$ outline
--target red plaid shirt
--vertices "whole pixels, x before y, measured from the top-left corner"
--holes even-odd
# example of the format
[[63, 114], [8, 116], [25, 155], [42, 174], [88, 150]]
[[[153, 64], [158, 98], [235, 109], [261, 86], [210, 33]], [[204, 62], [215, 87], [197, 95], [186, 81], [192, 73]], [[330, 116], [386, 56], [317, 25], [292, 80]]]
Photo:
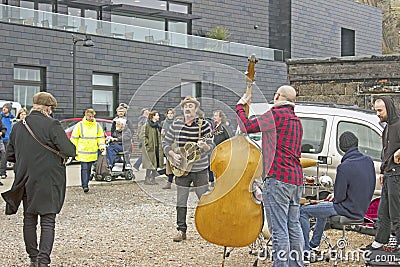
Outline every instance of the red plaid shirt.
[[262, 132], [262, 146], [264, 169], [264, 174], [286, 183], [297, 185], [302, 185], [303, 181], [303, 174], [300, 162], [301, 152], [301, 142], [303, 131], [300, 119], [294, 114], [294, 107], [288, 105], [276, 106], [260, 116], [251, 120], [248, 119], [245, 113], [243, 105], [237, 105], [236, 110], [238, 117], [238, 123], [242, 132], [253, 133]]

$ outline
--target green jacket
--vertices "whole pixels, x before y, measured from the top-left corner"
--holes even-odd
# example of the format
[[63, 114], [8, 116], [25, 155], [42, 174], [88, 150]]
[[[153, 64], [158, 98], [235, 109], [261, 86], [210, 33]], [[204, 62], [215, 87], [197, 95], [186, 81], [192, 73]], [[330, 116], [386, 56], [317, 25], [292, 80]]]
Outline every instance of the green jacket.
[[164, 156], [162, 148], [161, 134], [160, 132], [159, 125], [152, 127], [148, 121], [142, 128], [143, 143], [142, 152], [142, 160], [143, 158], [142, 164], [144, 169], [150, 169], [155, 170], [164, 166]]

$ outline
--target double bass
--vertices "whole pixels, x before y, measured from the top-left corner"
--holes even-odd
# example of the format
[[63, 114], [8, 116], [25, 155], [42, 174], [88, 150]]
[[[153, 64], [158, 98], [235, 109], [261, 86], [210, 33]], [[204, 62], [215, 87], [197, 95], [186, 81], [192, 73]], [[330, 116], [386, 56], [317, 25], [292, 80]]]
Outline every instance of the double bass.
[[[210, 168], [214, 173], [216, 180], [214, 189], [209, 193], [203, 194], [198, 203], [195, 213], [195, 221], [196, 227], [200, 235], [206, 240], [212, 243], [226, 247], [243, 247], [249, 245], [255, 241], [261, 231], [263, 224], [263, 213], [261, 203], [254, 200], [252, 190], [252, 186], [254, 179], [262, 176], [262, 155], [259, 149], [242, 134], [226, 140], [219, 145], [212, 151]], [[257, 61], [256, 55], [251, 55], [248, 60], [247, 77], [247, 86], [246, 95], [251, 94], [252, 85], [254, 81], [255, 71], [254, 67]], [[248, 106], [246, 109], [248, 116]]]

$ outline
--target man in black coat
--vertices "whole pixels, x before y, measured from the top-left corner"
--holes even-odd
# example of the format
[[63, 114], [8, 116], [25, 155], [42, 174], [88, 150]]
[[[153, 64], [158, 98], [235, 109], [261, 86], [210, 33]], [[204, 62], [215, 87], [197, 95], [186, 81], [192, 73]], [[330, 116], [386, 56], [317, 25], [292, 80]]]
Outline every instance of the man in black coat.
[[[2, 195], [6, 203], [6, 215], [15, 214], [22, 200], [24, 209], [23, 232], [26, 250], [31, 260], [31, 267], [50, 265], [50, 254], [53, 246], [54, 238], [55, 218], [62, 208], [65, 196], [66, 184], [66, 168], [61, 157], [75, 157], [75, 147], [68, 139], [59, 122], [49, 116], [51, 110], [57, 106], [57, 100], [50, 94], [43, 91], [34, 95], [33, 100], [34, 105], [26, 120], [15, 124], [11, 133], [7, 149], [7, 160], [14, 163], [15, 179], [11, 189]], [[36, 229], [39, 215], [41, 228], [40, 244], [38, 249]], [[30, 133], [26, 125], [31, 129], [37, 140]], [[50, 147], [54, 152], [42, 145]]]

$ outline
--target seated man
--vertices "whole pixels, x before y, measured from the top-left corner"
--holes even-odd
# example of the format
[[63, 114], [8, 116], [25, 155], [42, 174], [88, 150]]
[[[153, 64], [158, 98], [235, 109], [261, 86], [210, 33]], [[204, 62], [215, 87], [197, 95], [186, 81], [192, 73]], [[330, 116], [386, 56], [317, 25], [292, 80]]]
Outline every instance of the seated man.
[[[130, 147], [127, 145], [123, 145], [123, 143], [128, 143], [128, 141], [130, 145], [131, 139], [131, 135], [130, 131], [128, 127], [125, 127], [126, 123], [126, 120], [122, 118], [118, 118], [117, 120], [116, 118], [116, 129], [111, 133], [110, 142], [107, 148], [107, 152], [106, 156], [111, 170], [113, 166], [114, 165], [117, 153], [120, 152], [124, 151], [124, 147]], [[127, 166], [128, 168], [130, 164], [129, 160], [129, 157], [125, 158]]]
[[[339, 139], [339, 147], [345, 153], [340, 164], [337, 168], [336, 178], [334, 186], [334, 194], [330, 194], [326, 199], [328, 201], [312, 205], [302, 206], [300, 209], [300, 221], [305, 243], [304, 251], [308, 251], [319, 246], [326, 223], [328, 218], [335, 215], [339, 215], [348, 217], [352, 219], [362, 219], [368, 208], [374, 192], [376, 179], [374, 165], [371, 158], [359, 152], [358, 147], [358, 139], [352, 132], [344, 132]], [[316, 221], [311, 242], [309, 238], [310, 224], [309, 219], [312, 217], [316, 218]]]

